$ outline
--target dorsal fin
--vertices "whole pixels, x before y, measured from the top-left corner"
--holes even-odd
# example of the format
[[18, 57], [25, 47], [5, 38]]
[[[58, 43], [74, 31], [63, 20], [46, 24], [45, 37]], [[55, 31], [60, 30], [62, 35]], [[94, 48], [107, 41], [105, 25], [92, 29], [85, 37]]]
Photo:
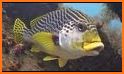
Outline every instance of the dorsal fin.
[[36, 18], [31, 21], [30, 24], [31, 28], [32, 28], [36, 25], [38, 21], [42, 19], [42, 16], [40, 16]]
[[[47, 13], [34, 19], [30, 22], [30, 24], [31, 28], [35, 26], [38, 22], [39, 20], [43, 20], [41, 19], [49, 14], [50, 13]], [[62, 10], [67, 8], [59, 8], [55, 10], [55, 11], [58, 10]], [[50, 11], [53, 12], [54, 12], [54, 11]]]
[[36, 24], [37, 26], [38, 21], [43, 20], [41, 19], [47, 15], [47, 14], [40, 16], [32, 20], [30, 23], [31, 28], [33, 28]]

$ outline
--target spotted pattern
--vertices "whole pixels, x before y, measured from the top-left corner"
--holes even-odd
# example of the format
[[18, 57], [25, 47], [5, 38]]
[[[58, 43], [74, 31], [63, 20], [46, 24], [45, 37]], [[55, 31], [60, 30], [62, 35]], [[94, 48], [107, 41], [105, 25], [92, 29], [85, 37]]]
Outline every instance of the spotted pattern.
[[25, 25], [21, 20], [17, 18], [15, 21], [14, 26], [13, 33], [14, 31], [14, 38], [17, 43], [18, 43], [22, 42], [23, 38], [23, 33], [25, 32], [29, 32], [26, 30], [28, 30]]
[[[42, 31], [49, 32], [58, 33], [62, 30], [66, 32], [67, 33], [71, 31], [72, 31], [72, 30], [74, 27], [74, 25], [78, 25], [73, 23], [79, 23], [80, 21], [84, 23], [84, 24], [81, 25], [87, 25], [93, 22], [93, 20], [90, 16], [89, 18], [86, 14], [80, 12], [80, 11], [73, 9], [68, 8], [64, 8], [62, 9], [58, 9], [60, 10], [53, 11], [45, 15], [39, 17], [31, 21], [31, 23], [32, 29], [31, 27], [30, 35], [32, 35], [38, 32]], [[69, 22], [72, 21], [71, 23]]]

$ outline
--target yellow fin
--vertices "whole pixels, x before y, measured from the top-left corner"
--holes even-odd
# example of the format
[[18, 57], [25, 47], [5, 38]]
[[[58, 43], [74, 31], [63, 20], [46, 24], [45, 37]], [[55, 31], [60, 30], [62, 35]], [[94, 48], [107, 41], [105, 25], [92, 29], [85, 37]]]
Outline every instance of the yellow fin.
[[66, 64], [68, 60], [66, 59], [62, 59], [60, 58], [58, 59], [59, 67], [64, 67]]
[[52, 33], [44, 32], [39, 32], [35, 34], [32, 36], [33, 41], [34, 40], [35, 41], [47, 51], [49, 52], [54, 51], [57, 49], [53, 41], [52, 37]]
[[47, 57], [43, 58], [43, 61], [48, 61], [58, 59], [58, 58], [51, 56], [46, 56]]
[[14, 23], [13, 31], [14, 33], [14, 38], [17, 43], [21, 43], [23, 39], [23, 33], [25, 30], [26, 29], [27, 29], [24, 23], [25, 22], [23, 22], [18, 18], [17, 18]]

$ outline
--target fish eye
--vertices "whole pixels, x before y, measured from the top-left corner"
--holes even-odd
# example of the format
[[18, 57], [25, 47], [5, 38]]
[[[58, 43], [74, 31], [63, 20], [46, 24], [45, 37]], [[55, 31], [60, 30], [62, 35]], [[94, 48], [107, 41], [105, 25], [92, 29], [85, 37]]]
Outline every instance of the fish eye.
[[82, 24], [78, 24], [77, 26], [79, 31], [82, 32], [86, 31], [87, 27], [86, 26]]

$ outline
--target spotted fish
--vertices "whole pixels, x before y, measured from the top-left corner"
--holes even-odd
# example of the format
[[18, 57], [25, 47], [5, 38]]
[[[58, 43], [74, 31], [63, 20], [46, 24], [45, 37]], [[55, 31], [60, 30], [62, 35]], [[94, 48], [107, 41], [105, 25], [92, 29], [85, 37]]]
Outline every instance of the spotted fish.
[[83, 13], [78, 10], [69, 8], [62, 8], [48, 13], [42, 16], [38, 17], [34, 19], [30, 22], [31, 28], [32, 29], [28, 29], [22, 21], [18, 18], [15, 20], [14, 29], [13, 27], [14, 34], [14, 38], [17, 43], [20, 43], [25, 41], [32, 42], [33, 44], [31, 50], [33, 52], [40, 52], [40, 51], [44, 52], [48, 54], [49, 55], [43, 58], [44, 61], [55, 60], [55, 59], [58, 60], [59, 67], [63, 67], [67, 62], [68, 60], [80, 58], [84, 56], [94, 56], [98, 55], [100, 51], [104, 48], [104, 44], [102, 43], [96, 27], [96, 24], [94, 24], [94, 19]]

